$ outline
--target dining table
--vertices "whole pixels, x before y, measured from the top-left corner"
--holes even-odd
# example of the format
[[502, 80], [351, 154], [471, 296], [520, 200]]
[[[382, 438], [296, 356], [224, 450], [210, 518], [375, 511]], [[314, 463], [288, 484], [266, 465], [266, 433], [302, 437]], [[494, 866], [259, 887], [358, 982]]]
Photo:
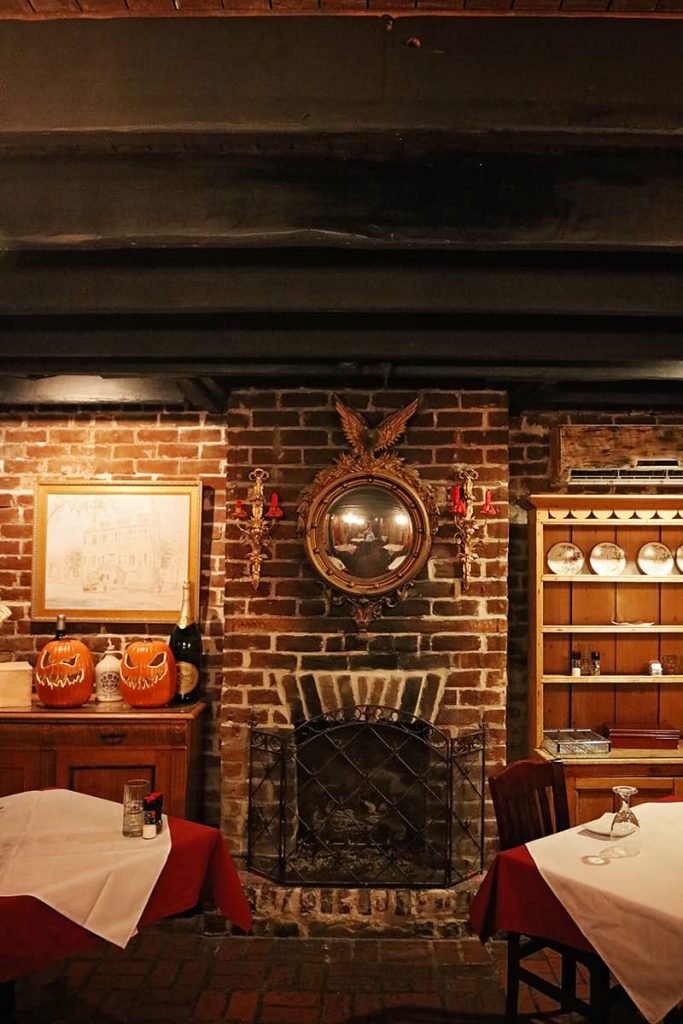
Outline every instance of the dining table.
[[[43, 791], [19, 795], [32, 809], [38, 830], [41, 804], [34, 799], [52, 794], [66, 800], [70, 813], [63, 816], [64, 843], [86, 839], [85, 846], [101, 842], [103, 831], [99, 825], [86, 831], [87, 815], [94, 811], [105, 816], [107, 822], [117, 821], [116, 829], [107, 824], [113, 861], [131, 857], [129, 874], [148, 872], [147, 890], [134, 887], [130, 897], [125, 872], [103, 871], [101, 884], [93, 869], [83, 867], [84, 861], [68, 855], [58, 826], [49, 832], [47, 849], [53, 852], [46, 862], [54, 876], [45, 882], [46, 896], [40, 899], [40, 883], [21, 884], [23, 866], [28, 864], [37, 845], [29, 827], [25, 836], [16, 837], [16, 826], [7, 828], [5, 811], [16, 807], [17, 796], [3, 798], [0, 810], [0, 981], [5, 1009], [13, 1002], [13, 980], [109, 939], [124, 948], [130, 935], [147, 925], [201, 906], [216, 907], [231, 922], [246, 933], [252, 928], [252, 913], [236, 869], [221, 832], [217, 828], [166, 815], [162, 816], [165, 835], [152, 839], [121, 839], [121, 805], [68, 791]], [[68, 907], [78, 904], [80, 890], [96, 890], [99, 883], [101, 891], [88, 896], [94, 906], [86, 912], [88, 926], [78, 922], [84, 911], [72, 915]], [[116, 902], [127, 905], [127, 913], [132, 914], [122, 931], [117, 921], [108, 922], [106, 907], [112, 907], [112, 917], [117, 919]], [[156, 864], [149, 868], [148, 850], [156, 852]], [[73, 879], [59, 877], [60, 870], [67, 874], [71, 864]]]
[[683, 800], [672, 797], [636, 807], [640, 824], [639, 834], [627, 857], [613, 857], [614, 847], [608, 837], [583, 824], [498, 853], [489, 868], [471, 904], [469, 918], [474, 931], [484, 943], [497, 932], [511, 932], [555, 942], [585, 952], [598, 954], [650, 1024], [664, 1019], [683, 999]]

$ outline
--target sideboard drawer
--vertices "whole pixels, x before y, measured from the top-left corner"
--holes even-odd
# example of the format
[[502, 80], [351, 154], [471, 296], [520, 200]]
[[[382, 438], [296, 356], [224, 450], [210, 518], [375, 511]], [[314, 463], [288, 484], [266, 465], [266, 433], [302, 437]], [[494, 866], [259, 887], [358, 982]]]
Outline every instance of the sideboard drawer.
[[115, 721], [108, 723], [100, 722], [87, 725], [76, 724], [72, 725], [57, 725], [54, 730], [54, 745], [60, 747], [80, 747], [84, 746], [105, 748], [122, 747], [133, 747], [137, 748], [182, 746], [186, 744], [186, 731], [181, 723], [177, 725], [161, 722], [157, 724], [137, 724], [126, 722]]

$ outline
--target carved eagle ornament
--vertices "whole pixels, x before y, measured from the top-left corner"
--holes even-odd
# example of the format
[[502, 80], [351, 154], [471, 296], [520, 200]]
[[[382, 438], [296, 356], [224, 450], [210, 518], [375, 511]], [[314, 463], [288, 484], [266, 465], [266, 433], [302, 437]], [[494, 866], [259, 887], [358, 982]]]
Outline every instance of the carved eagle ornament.
[[338, 397], [334, 396], [335, 406], [340, 418], [345, 436], [351, 447], [353, 454], [359, 456], [365, 454], [379, 452], [389, 448], [398, 441], [405, 431], [407, 422], [417, 409], [419, 399], [416, 399], [403, 409], [392, 413], [383, 420], [376, 429], [370, 429], [363, 416], [343, 403]]

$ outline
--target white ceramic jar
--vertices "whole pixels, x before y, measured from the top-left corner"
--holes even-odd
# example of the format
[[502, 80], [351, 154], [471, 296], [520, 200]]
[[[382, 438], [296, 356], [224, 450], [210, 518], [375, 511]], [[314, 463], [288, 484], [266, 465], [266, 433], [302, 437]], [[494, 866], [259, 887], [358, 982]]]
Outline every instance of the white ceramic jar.
[[95, 681], [96, 701], [101, 702], [118, 702], [122, 700], [120, 689], [121, 671], [121, 655], [116, 653], [110, 640], [103, 656], [95, 668]]

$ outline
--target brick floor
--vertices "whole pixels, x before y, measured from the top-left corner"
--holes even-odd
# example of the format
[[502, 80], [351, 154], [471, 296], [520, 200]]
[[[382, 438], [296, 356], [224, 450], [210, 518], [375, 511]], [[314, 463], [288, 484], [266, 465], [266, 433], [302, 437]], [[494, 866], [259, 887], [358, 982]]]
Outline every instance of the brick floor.
[[[130, 942], [126, 951], [102, 946], [86, 955], [61, 962], [18, 982], [16, 1024], [154, 1024], [328, 1024], [494, 1024], [503, 1020], [505, 973], [505, 944], [497, 941], [482, 947], [477, 939], [282, 939], [238, 937], [203, 933], [201, 916], [170, 921], [148, 928]], [[519, 1020], [549, 1024], [574, 1024], [582, 1018], [557, 1013], [552, 1002], [522, 986]], [[643, 1020], [626, 1000], [613, 1011], [612, 1024], [635, 1024]], [[558, 962], [539, 955], [538, 968], [556, 978]]]

